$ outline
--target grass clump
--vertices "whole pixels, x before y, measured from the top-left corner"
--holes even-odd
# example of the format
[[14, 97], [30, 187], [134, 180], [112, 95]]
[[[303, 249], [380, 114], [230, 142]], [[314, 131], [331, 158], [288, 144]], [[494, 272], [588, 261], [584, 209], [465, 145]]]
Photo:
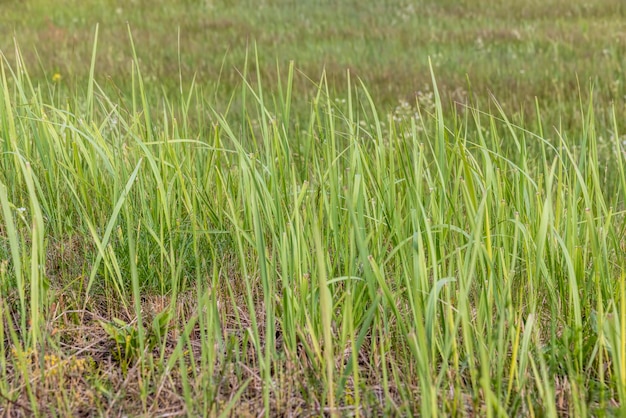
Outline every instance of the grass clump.
[[[386, 115], [363, 85], [347, 75], [344, 99], [331, 96], [326, 76], [316, 83], [306, 112], [294, 112], [294, 65], [264, 91], [261, 72], [243, 72], [242, 87], [222, 111], [194, 86], [151, 103], [137, 59], [132, 65], [130, 100], [109, 96], [96, 80], [95, 53], [85, 89], [61, 103], [53, 84], [33, 83], [24, 67], [3, 61], [0, 94], [0, 251], [1, 255], [0, 403], [7, 414], [70, 415], [82, 414], [281, 415], [579, 415], [621, 412], [626, 396], [626, 289], [624, 270], [624, 153], [615, 117], [613, 126], [596, 123], [593, 103], [579, 108], [582, 117], [575, 131], [544, 126], [538, 105], [533, 129], [514, 124], [495, 100], [489, 112], [470, 106], [449, 108], [442, 100], [433, 74], [431, 93]], [[205, 121], [202, 129], [188, 121]]]

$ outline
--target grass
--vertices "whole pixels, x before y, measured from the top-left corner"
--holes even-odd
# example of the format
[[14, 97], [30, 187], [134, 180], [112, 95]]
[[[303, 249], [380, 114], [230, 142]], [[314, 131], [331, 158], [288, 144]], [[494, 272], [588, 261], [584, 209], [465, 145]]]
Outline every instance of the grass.
[[[513, 2], [505, 0], [487, 3], [479, 0], [449, 1], [429, 0], [344, 1], [337, 5], [324, 0], [295, 1], [291, 0], [263, 1], [188, 0], [177, 2], [139, 0], [127, 5], [114, 5], [109, 2], [64, 0], [53, 3], [42, 0], [34, 0], [21, 7], [4, 7], [0, 28], [7, 35], [0, 38], [0, 49], [10, 58], [14, 58], [12, 32], [18, 40], [33, 79], [49, 81], [55, 72], [61, 74], [70, 98], [78, 94], [74, 88], [88, 80], [94, 28], [99, 22], [98, 76], [109, 95], [127, 95], [130, 90], [130, 71], [133, 54], [128, 41], [126, 25], [130, 24], [144, 75], [146, 92], [152, 101], [157, 101], [164, 90], [171, 94], [178, 93], [181, 78], [186, 85], [194, 78], [205, 94], [215, 96], [214, 105], [221, 106], [241, 84], [240, 74], [231, 68], [242, 68], [247, 50], [256, 42], [259, 49], [259, 68], [269, 90], [276, 90], [276, 62], [284, 69], [292, 59], [298, 68], [293, 87], [299, 98], [308, 99], [316, 93], [306, 76], [316, 80], [325, 68], [332, 94], [342, 98], [346, 96], [345, 68], [366, 81], [377, 104], [386, 108], [397, 106], [400, 99], [413, 103], [417, 95], [430, 93], [431, 88], [428, 58], [432, 58], [444, 102], [465, 102], [468, 96], [476, 98], [485, 109], [489, 104], [489, 94], [493, 93], [511, 117], [518, 115], [525, 125], [534, 115], [534, 101], [537, 97], [544, 108], [543, 117], [551, 124], [574, 127], [579, 118], [578, 92], [587, 96], [589, 83], [595, 83], [594, 93], [598, 102], [621, 101], [626, 93], [622, 77], [626, 50], [626, 40], [623, 20], [626, 10], [621, 0], [601, 0], [592, 2], [562, 0]], [[624, 109], [618, 108], [618, 121], [623, 120]], [[306, 114], [308, 108], [297, 101], [298, 108]], [[597, 115], [610, 121], [610, 115]]]
[[[211, 2], [141, 3], [122, 11], [97, 3], [63, 2], [64, 7], [29, 2], [30, 20], [10, 9], [0, 21], [15, 31], [19, 49], [3, 38], [0, 86], [0, 405], [5, 415], [374, 416], [551, 416], [622, 415], [626, 404], [626, 276], [624, 272], [626, 172], [622, 127], [623, 113], [621, 3], [607, 0], [589, 4], [553, 1], [548, 8], [541, 3], [423, 2], [415, 6], [395, 1], [326, 7], [315, 2], [274, 2], [253, 9], [250, 3]], [[35, 54], [29, 43], [49, 38], [51, 47], [39, 44]], [[368, 25], [353, 23], [352, 12]], [[296, 16], [309, 24], [292, 26]], [[94, 37], [95, 16], [102, 21]], [[181, 31], [167, 30], [175, 20]]]

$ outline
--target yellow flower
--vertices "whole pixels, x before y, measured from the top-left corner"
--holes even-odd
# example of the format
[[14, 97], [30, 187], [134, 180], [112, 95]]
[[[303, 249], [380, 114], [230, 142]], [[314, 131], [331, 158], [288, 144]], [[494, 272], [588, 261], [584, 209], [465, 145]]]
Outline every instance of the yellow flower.
[[58, 73], [54, 73], [54, 75], [52, 77], [52, 81], [56, 83], [56, 82], [60, 82], [62, 78], [61, 74], [57, 72]]

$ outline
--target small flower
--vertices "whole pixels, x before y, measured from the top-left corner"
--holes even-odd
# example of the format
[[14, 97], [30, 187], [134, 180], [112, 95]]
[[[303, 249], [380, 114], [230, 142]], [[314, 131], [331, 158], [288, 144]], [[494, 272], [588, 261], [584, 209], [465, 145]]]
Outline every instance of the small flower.
[[62, 78], [61, 74], [57, 72], [52, 76], [52, 81], [56, 83], [60, 82]]
[[19, 213], [23, 213], [26, 212], [26, 208], [24, 207], [21, 207], [17, 208], [17, 210]]

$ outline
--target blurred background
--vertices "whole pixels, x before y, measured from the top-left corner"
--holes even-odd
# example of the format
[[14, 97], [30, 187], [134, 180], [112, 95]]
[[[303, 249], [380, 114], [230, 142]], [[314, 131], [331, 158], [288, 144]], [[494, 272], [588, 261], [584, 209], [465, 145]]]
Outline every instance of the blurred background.
[[[33, 79], [52, 79], [72, 90], [88, 77], [96, 26], [99, 25], [96, 78], [101, 85], [123, 95], [129, 90], [132, 52], [129, 30], [149, 89], [174, 91], [195, 79], [209, 96], [228, 98], [240, 81], [245, 59], [258, 65], [267, 86], [277, 82], [277, 69], [286, 70], [287, 63], [293, 60], [299, 74], [295, 81], [296, 92], [304, 97], [314, 90], [311, 80], [318, 81], [324, 70], [338, 97], [346, 90], [346, 71], [363, 80], [377, 103], [391, 108], [430, 95], [429, 56], [443, 96], [450, 103], [488, 102], [492, 93], [510, 114], [533, 118], [536, 99], [561, 124], [568, 124], [568, 118], [576, 118], [580, 95], [586, 100], [592, 86], [597, 103], [616, 103], [623, 115], [624, 73], [626, 54], [626, 4], [621, 0], [528, 0], [524, 1], [438, 0], [331, 1], [327, 0], [149, 0], [114, 1], [74, 0], [4, 0], [0, 2], [0, 51], [13, 63], [17, 43]], [[252, 55], [256, 44], [258, 60]]]

